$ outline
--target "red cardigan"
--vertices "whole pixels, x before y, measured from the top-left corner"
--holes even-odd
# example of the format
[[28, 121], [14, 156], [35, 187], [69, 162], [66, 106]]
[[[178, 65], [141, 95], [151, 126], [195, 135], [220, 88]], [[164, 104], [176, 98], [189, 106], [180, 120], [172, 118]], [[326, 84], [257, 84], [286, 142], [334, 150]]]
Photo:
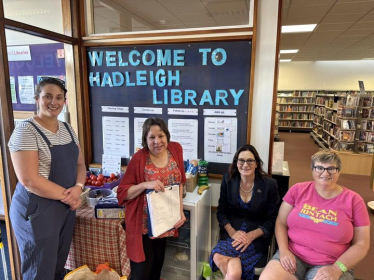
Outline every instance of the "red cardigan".
[[[144, 171], [147, 157], [149, 154], [148, 148], [143, 148], [134, 154], [128, 165], [124, 176], [118, 188], [117, 195], [119, 205], [125, 205], [126, 242], [127, 255], [133, 262], [141, 262], [145, 261], [145, 257], [142, 240], [142, 221], [144, 197], [145, 192], [130, 200], [126, 200], [129, 188], [134, 185], [137, 185], [145, 181], [144, 176]], [[168, 149], [174, 158], [180, 170], [182, 183], [186, 183], [183, 158], [183, 150], [180, 144], [176, 142], [168, 142]]]

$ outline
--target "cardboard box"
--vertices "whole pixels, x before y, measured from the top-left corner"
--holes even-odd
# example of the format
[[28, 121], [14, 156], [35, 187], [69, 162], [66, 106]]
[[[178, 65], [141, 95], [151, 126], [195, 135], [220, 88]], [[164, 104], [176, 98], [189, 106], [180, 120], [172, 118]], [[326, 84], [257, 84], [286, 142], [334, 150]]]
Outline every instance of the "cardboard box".
[[198, 174], [194, 175], [190, 174], [186, 174], [186, 191], [189, 192], [193, 192], [198, 183]]

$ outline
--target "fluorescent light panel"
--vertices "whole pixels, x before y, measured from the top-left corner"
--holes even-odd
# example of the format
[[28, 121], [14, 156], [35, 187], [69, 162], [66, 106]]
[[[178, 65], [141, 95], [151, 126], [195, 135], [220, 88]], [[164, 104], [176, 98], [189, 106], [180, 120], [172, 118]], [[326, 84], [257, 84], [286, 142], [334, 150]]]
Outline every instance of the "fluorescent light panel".
[[282, 26], [282, 33], [289, 33], [306, 32], [312, 32], [315, 28], [318, 25], [316, 24], [309, 24], [305, 25], [290, 25]]
[[291, 62], [291, 59], [281, 59], [278, 61], [283, 62]]
[[286, 54], [297, 53], [298, 51], [298, 49], [291, 49], [289, 50], [280, 50], [280, 54]]

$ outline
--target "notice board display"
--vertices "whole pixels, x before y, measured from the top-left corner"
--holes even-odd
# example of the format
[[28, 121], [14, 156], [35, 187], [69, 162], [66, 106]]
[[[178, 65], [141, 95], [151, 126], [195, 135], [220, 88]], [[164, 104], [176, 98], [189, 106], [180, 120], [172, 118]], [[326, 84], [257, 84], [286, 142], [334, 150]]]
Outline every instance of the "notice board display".
[[49, 44], [38, 44], [23, 46], [16, 46], [8, 47], [9, 67], [10, 80], [13, 108], [14, 111], [35, 111], [36, 107], [34, 98], [35, 86], [38, 82], [38, 77], [43, 76], [53, 76], [65, 80], [65, 60], [64, 56], [58, 56], [58, 52], [64, 50], [64, 44], [60, 43], [51, 43]]
[[[197, 141], [197, 145], [190, 145], [188, 154], [193, 155], [197, 153], [198, 158], [202, 159], [206, 156], [214, 160], [209, 162], [208, 172], [219, 174], [226, 172], [234, 154], [238, 147], [245, 144], [247, 139], [251, 57], [251, 41], [227, 41], [218, 42], [128, 46], [114, 47], [92, 47], [87, 49], [88, 72], [89, 78], [90, 111], [94, 162], [101, 164], [105, 143], [112, 142], [110, 137], [115, 137], [115, 142], [123, 156], [122, 163], [127, 165], [129, 157], [137, 150], [139, 142], [139, 126], [147, 117], [158, 117], [173, 126], [173, 131], [182, 131], [176, 138], [181, 139], [184, 129], [177, 130], [185, 126], [181, 120], [191, 120], [190, 126], [197, 125], [197, 137], [191, 137], [192, 141]], [[130, 136], [127, 141], [121, 138], [123, 131], [116, 131], [115, 121], [110, 123], [102, 120], [112, 116], [121, 127], [126, 127], [126, 131]], [[206, 124], [209, 124], [210, 134], [206, 134]], [[193, 126], [184, 131], [196, 131]], [[114, 136], [107, 132], [113, 131]]]

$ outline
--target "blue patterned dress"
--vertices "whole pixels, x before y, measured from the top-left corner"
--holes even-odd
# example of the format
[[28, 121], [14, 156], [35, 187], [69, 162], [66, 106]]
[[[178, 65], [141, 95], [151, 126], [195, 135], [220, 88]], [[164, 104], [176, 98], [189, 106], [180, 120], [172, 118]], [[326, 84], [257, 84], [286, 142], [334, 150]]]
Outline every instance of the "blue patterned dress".
[[[219, 270], [213, 260], [214, 253], [218, 253], [225, 256], [235, 257], [239, 257], [241, 261], [242, 271], [242, 275], [241, 279], [246, 280], [252, 280], [254, 275], [254, 268], [255, 266], [262, 256], [262, 253], [255, 251], [253, 243], [248, 246], [244, 252], [240, 252], [240, 250], [236, 250], [232, 245], [233, 239], [229, 238], [225, 240], [219, 240], [217, 244], [213, 249], [210, 255], [209, 259], [210, 265], [213, 271], [214, 272]], [[240, 207], [245, 211], [249, 211], [251, 203], [251, 200], [246, 203], [242, 200], [239, 192], [238, 198], [238, 202]], [[247, 232], [247, 225], [244, 221], [240, 228], [241, 231]]]

